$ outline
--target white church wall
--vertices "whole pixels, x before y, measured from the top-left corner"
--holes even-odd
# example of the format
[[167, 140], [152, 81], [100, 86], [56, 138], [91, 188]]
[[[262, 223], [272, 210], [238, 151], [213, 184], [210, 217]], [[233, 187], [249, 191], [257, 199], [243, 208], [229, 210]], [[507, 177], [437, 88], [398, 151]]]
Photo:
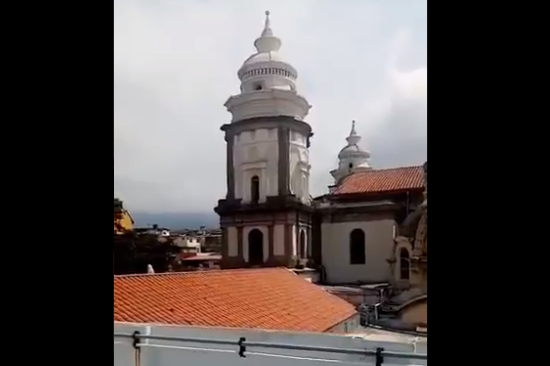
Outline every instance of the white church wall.
[[243, 255], [244, 261], [248, 263], [249, 259], [249, 244], [248, 237], [251, 230], [257, 229], [261, 231], [263, 235], [263, 259], [265, 263], [268, 259], [269, 253], [268, 234], [268, 230], [267, 226], [251, 226], [243, 228]]
[[273, 246], [274, 256], [281, 256], [285, 255], [285, 226], [282, 224], [278, 224], [274, 226], [274, 244]]
[[309, 171], [310, 167], [309, 162], [309, 151], [307, 147], [307, 136], [294, 131], [291, 131], [289, 138], [290, 143], [289, 156], [290, 162], [289, 169], [291, 189], [291, 192], [297, 196], [302, 202], [307, 203], [310, 201], [309, 186]]
[[260, 184], [260, 202], [265, 202], [267, 196], [275, 196], [278, 192], [278, 141], [276, 129], [260, 129], [251, 131], [245, 131], [235, 136], [234, 143], [234, 150], [233, 154], [235, 183], [235, 198], [240, 199], [245, 203], [251, 201], [251, 180], [253, 176], [258, 176]]
[[[370, 283], [391, 281], [392, 274], [387, 259], [391, 257], [394, 246], [393, 240], [394, 220], [385, 219], [381, 220], [354, 222], [323, 223], [321, 228], [322, 240], [322, 252], [323, 264], [326, 268], [327, 282], [335, 284], [352, 283], [359, 281]], [[365, 264], [350, 264], [350, 256], [349, 243], [350, 233], [355, 229], [362, 229], [365, 234], [366, 259]]]
[[228, 227], [227, 229], [228, 241], [228, 256], [231, 257], [237, 257], [238, 255], [238, 235], [237, 228], [235, 227]]

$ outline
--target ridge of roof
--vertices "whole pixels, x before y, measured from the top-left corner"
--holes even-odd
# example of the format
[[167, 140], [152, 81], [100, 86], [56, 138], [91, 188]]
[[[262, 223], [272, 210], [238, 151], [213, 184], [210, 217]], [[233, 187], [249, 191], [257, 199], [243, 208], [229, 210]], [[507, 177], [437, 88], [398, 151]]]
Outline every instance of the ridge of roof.
[[362, 194], [401, 191], [417, 189], [423, 189], [424, 185], [424, 171], [422, 165], [415, 165], [413, 166], [395, 167], [389, 168], [360, 171], [355, 172], [343, 178], [341, 182], [335, 190], [332, 195], [351, 194]]
[[167, 276], [190, 275], [200, 275], [216, 273], [224, 272], [225, 273], [234, 273], [254, 271], [258, 271], [283, 270], [288, 271], [292, 273], [292, 271], [285, 267], [268, 267], [264, 268], [247, 268], [225, 269], [211, 269], [207, 271], [186, 271], [174, 272], [152, 273], [142, 273], [128, 274], [114, 275], [115, 278], [126, 278], [124, 277], [133, 278], [138, 277]]

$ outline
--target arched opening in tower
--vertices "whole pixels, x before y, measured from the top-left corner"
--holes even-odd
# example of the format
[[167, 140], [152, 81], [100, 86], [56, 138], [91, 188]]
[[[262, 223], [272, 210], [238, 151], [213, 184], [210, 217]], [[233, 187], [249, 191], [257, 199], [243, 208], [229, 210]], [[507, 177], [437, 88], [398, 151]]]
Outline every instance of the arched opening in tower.
[[259, 202], [260, 194], [259, 189], [260, 191], [259, 184], [259, 177], [257, 176], [253, 176], [251, 179], [251, 202], [253, 203], [257, 203]]
[[304, 230], [302, 230], [300, 231], [299, 240], [299, 257], [302, 258], [306, 258], [306, 245], [305, 234]]
[[405, 248], [401, 248], [400, 253], [400, 279], [405, 280], [409, 280], [410, 276], [410, 262], [409, 251]]
[[249, 264], [252, 266], [262, 265], [264, 260], [263, 245], [263, 234], [259, 229], [254, 229], [249, 232], [248, 236], [249, 256]]

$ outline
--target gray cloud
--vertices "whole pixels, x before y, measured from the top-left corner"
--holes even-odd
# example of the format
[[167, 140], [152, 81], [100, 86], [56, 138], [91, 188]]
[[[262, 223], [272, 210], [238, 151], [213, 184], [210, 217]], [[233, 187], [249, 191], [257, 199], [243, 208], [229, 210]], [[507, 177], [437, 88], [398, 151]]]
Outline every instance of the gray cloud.
[[337, 164], [336, 155], [343, 145], [353, 118], [363, 138], [363, 145], [371, 151], [373, 165], [377, 167], [419, 164], [426, 158], [427, 124], [427, 1], [402, 0], [393, 2], [381, 0], [364, 1], [268, 0], [203, 1], [195, 0], [115, 0], [114, 119], [115, 147], [115, 194], [121, 197], [130, 209], [156, 211], [211, 211], [217, 200], [225, 195], [225, 148], [220, 126], [229, 121], [230, 116], [223, 106], [226, 99], [240, 90], [236, 73], [241, 64], [254, 50], [252, 44], [261, 31], [264, 10], [271, 10], [273, 31], [283, 40], [282, 54], [299, 72], [298, 89], [314, 105], [308, 119], [315, 132], [311, 147], [312, 193], [321, 194], [332, 181], [328, 172]]

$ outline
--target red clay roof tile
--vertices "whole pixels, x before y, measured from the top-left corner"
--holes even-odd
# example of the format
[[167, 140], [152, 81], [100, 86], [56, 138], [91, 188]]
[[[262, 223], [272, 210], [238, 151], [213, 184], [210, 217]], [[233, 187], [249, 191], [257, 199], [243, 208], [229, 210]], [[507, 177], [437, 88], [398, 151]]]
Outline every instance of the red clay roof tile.
[[284, 268], [263, 268], [259, 269], [218, 270], [210, 271], [118, 276], [114, 276], [114, 320], [127, 322], [246, 328], [278, 330], [324, 332], [356, 314], [354, 307], [345, 301], [310, 283]]
[[412, 166], [410, 167], [405, 167], [373, 170], [354, 173], [344, 178], [344, 179], [333, 194], [346, 194], [373, 193], [399, 191], [418, 189], [424, 188], [424, 174], [422, 166]]

